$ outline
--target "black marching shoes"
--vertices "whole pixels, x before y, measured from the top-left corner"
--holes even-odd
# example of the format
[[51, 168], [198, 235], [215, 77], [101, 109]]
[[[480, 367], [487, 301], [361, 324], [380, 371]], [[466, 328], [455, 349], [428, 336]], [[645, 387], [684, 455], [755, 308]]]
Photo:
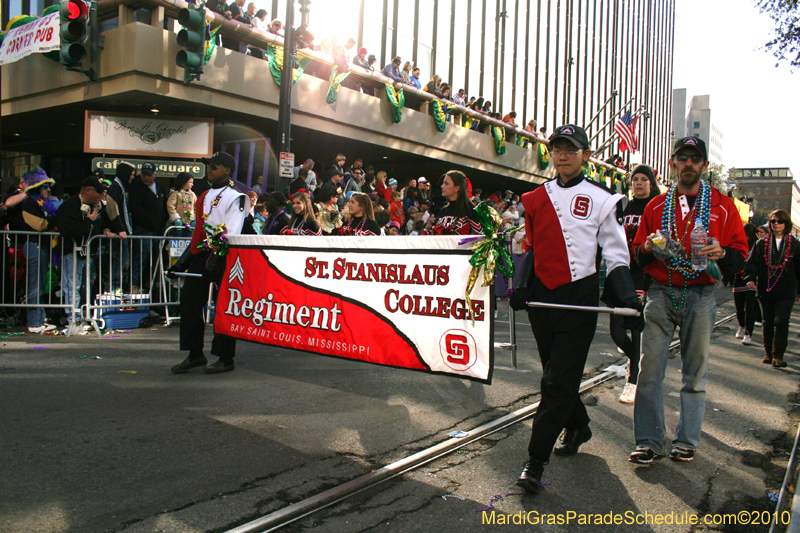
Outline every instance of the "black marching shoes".
[[565, 456], [575, 455], [578, 451], [580, 445], [590, 440], [592, 436], [591, 428], [587, 425], [580, 428], [570, 429], [566, 429], [563, 435], [562, 442], [556, 446], [553, 451], [558, 455]]
[[541, 480], [543, 475], [544, 464], [540, 461], [531, 457], [525, 464], [522, 472], [516, 484], [527, 492], [536, 493], [541, 489]]

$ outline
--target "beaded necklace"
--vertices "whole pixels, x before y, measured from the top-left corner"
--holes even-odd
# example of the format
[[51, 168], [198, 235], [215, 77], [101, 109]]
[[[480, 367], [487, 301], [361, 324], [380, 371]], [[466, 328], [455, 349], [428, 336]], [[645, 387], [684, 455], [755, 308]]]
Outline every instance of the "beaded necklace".
[[[684, 242], [689, 232], [689, 227], [700, 223], [707, 231], [709, 227], [711, 200], [711, 188], [704, 181], [700, 180], [700, 188], [695, 203], [688, 216], [683, 236], [678, 240], [677, 206], [678, 200], [676, 192], [677, 185], [673, 185], [669, 190], [665, 201], [661, 227], [666, 229], [669, 239], [679, 242], [681, 251], [685, 254]], [[684, 257], [671, 256], [665, 262], [669, 272], [669, 279], [670, 295], [675, 309], [681, 311], [684, 307], [688, 281], [698, 278], [702, 272], [692, 268], [691, 260]], [[680, 304], [675, 299], [673, 283], [673, 271], [679, 271], [684, 278], [684, 284]]]
[[[771, 292], [781, 277], [789, 260], [789, 254], [792, 243], [792, 238], [791, 234], [784, 235], [783, 251], [779, 248], [773, 254], [772, 242], [775, 238], [773, 235], [765, 241], [765, 249], [764, 256], [767, 267], [768, 276], [767, 277], [767, 292]], [[776, 255], [775, 259], [780, 260], [780, 264], [774, 265], [772, 261], [774, 255]]]
[[179, 193], [181, 200], [183, 208], [184, 219], [184, 223], [188, 224], [193, 217], [191, 195], [189, 191], [184, 190], [180, 190]]
[[348, 221], [347, 226], [350, 231], [355, 235], [359, 235], [359, 232], [362, 232], [366, 222], [366, 216], [362, 216], [362, 220], [358, 228], [353, 230], [352, 225], [353, 221], [356, 220], [357, 217], [354, 216]]
[[208, 212], [203, 213], [202, 218], [205, 221], [216, 206], [217, 207], [220, 202], [223, 195], [227, 187], [232, 187], [234, 186], [232, 181], [229, 181], [229, 183], [222, 187], [220, 191], [217, 195], [212, 201]]

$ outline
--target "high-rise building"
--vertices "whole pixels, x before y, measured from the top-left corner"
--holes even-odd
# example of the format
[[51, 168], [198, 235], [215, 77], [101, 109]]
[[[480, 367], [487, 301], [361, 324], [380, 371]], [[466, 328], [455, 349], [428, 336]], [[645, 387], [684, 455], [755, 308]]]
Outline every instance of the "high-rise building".
[[690, 136], [699, 137], [707, 144], [709, 160], [712, 163], [725, 164], [724, 151], [724, 136], [722, 130], [712, 119], [710, 100], [710, 95], [694, 96], [688, 101], [687, 88], [673, 89], [672, 126], [672, 135], [674, 139]]

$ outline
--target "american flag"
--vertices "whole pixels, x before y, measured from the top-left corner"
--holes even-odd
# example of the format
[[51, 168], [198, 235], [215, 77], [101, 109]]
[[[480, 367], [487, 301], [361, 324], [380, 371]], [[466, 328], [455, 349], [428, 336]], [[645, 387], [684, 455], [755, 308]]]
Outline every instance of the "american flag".
[[635, 131], [638, 117], [634, 118], [631, 115], [630, 111], [628, 111], [616, 122], [614, 129], [620, 138], [619, 147], [621, 152], [630, 151], [632, 154], [638, 150], [638, 142]]

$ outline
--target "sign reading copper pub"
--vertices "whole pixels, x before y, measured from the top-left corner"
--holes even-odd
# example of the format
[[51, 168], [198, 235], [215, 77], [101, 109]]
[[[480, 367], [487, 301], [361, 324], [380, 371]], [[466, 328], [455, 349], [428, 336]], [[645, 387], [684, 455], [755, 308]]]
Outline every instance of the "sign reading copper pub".
[[245, 340], [378, 364], [427, 372], [447, 374], [490, 383], [493, 357], [490, 288], [476, 287], [471, 295], [474, 324], [463, 293], [471, 267], [468, 262], [471, 252], [468, 247], [458, 246], [459, 237], [320, 237], [231, 235], [226, 274], [219, 291], [214, 330]]

